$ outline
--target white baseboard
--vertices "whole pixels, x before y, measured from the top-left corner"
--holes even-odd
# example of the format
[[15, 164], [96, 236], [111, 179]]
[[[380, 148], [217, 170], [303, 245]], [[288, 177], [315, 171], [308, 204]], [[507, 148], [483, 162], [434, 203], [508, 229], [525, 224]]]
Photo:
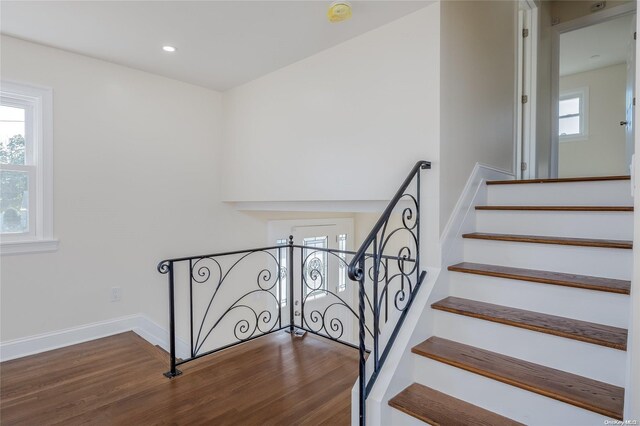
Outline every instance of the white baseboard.
[[[0, 343], [0, 361], [6, 361], [72, 345], [128, 331], [133, 331], [152, 344], [160, 346], [167, 351], [169, 347], [168, 331], [163, 328], [142, 314], [135, 314], [83, 325], [8, 341]], [[178, 358], [189, 358], [189, 344], [177, 338], [176, 351]]]
[[[169, 351], [169, 332], [156, 323], [154, 322], [144, 315], [139, 315], [138, 325], [132, 330], [137, 334], [152, 344], [162, 347], [164, 350]], [[184, 359], [190, 358], [190, 353], [189, 344], [180, 338], [176, 338], [176, 353], [177, 357]]]

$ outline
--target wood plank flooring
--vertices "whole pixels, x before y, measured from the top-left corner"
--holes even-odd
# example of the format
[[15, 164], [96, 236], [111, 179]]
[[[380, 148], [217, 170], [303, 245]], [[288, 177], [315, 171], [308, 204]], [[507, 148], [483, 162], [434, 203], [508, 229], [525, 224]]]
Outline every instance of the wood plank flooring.
[[2, 425], [39, 425], [62, 424], [154, 425], [159, 424], [184, 425], [206, 424], [225, 425], [316, 425], [320, 424], [345, 425], [350, 423], [351, 389], [358, 375], [358, 351], [308, 334], [303, 338], [294, 338], [283, 332], [278, 332], [181, 366], [182, 375], [170, 380], [161, 375], [168, 369], [168, 360], [158, 349], [132, 332], [113, 336], [0, 364], [0, 421]]

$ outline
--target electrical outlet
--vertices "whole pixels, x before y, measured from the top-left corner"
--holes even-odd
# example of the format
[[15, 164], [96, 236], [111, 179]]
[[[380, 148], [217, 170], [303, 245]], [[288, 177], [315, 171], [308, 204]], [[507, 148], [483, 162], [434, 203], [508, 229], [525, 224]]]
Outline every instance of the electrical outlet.
[[110, 302], [117, 302], [121, 300], [122, 298], [122, 288], [120, 287], [112, 287], [111, 290]]

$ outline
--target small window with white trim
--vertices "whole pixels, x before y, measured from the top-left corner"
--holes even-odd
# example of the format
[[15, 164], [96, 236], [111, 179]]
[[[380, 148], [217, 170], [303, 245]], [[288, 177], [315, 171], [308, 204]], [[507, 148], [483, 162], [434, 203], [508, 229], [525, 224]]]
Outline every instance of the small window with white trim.
[[338, 292], [342, 292], [346, 290], [347, 276], [347, 267], [348, 265], [346, 256], [347, 238], [347, 234], [337, 234], [338, 249], [340, 252], [338, 256], [340, 260], [339, 265], [338, 283], [337, 290]]
[[568, 91], [561, 94], [559, 104], [559, 113], [558, 132], [560, 141], [569, 141], [586, 139], [588, 135], [588, 88], [582, 88], [576, 90]]
[[0, 231], [3, 254], [54, 250], [57, 246], [57, 242], [53, 240], [52, 219], [52, 90], [2, 81], [0, 85]]
[[280, 269], [279, 274], [279, 285], [277, 289], [278, 297], [279, 302], [282, 307], [286, 307], [287, 303], [287, 289], [288, 269], [287, 261], [288, 243], [287, 239], [276, 239], [276, 246], [283, 246], [278, 248], [278, 261]]

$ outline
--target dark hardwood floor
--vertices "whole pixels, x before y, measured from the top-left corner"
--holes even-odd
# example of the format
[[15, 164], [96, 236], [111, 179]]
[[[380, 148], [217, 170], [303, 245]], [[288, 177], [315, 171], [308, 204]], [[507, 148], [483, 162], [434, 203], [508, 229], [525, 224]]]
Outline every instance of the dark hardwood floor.
[[168, 359], [161, 351], [132, 332], [113, 336], [0, 364], [0, 424], [5, 425], [85, 424], [104, 425], [182, 424], [249, 425], [346, 425], [350, 423], [351, 390], [358, 374], [358, 351], [308, 334], [303, 338], [294, 338], [281, 331], [181, 366], [182, 375], [170, 380], [161, 375], [168, 369]]

